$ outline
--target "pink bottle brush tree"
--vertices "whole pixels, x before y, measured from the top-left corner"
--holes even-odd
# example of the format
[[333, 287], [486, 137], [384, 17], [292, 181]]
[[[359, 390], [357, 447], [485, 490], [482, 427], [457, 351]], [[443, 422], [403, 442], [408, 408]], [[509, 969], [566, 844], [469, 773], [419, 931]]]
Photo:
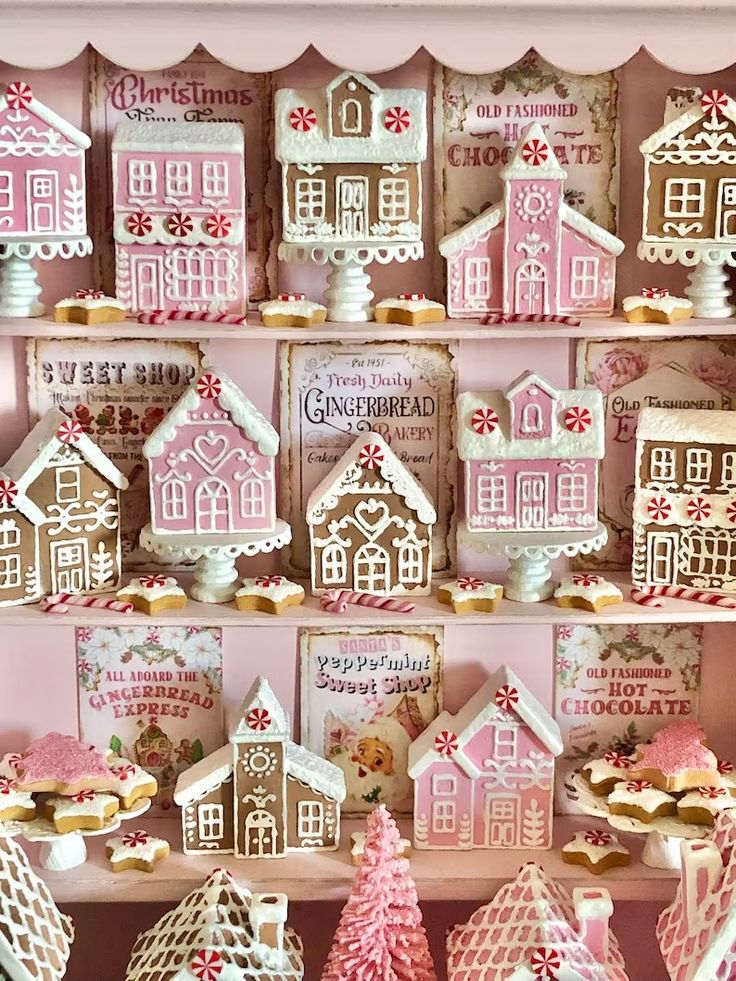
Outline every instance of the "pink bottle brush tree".
[[398, 827], [385, 806], [381, 805], [368, 815], [364, 859], [356, 875], [350, 897], [345, 905], [322, 977], [322, 981], [437, 981], [414, 883], [408, 872], [409, 862], [396, 856], [400, 834]]

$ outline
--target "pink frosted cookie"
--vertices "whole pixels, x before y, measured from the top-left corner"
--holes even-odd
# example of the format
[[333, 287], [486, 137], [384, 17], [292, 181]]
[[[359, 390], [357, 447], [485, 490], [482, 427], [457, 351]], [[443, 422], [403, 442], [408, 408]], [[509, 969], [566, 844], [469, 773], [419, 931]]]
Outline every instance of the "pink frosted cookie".
[[583, 766], [582, 775], [594, 793], [600, 796], [607, 796], [617, 783], [625, 779], [628, 775], [628, 770], [634, 760], [620, 751], [608, 750], [602, 758], [590, 761]]
[[618, 587], [601, 576], [596, 574], [576, 574], [562, 580], [559, 586], [555, 589], [554, 596], [560, 608], [578, 608], [587, 610], [591, 612], [597, 612], [605, 606], [617, 604], [623, 602], [623, 594]]
[[174, 577], [166, 576], [159, 574], [153, 574], [134, 578], [117, 592], [117, 598], [124, 602], [130, 602], [135, 609], [148, 615], [155, 615], [165, 610], [184, 608], [187, 603], [187, 596]]
[[116, 783], [103, 755], [92, 746], [81, 742], [74, 737], [57, 733], [50, 733], [34, 741], [22, 754], [17, 767], [18, 775], [17, 782], [19, 789], [31, 792], [48, 792], [68, 796], [87, 790], [110, 790]]
[[597, 829], [576, 832], [571, 841], [564, 845], [561, 851], [563, 862], [570, 864], [581, 865], [589, 870], [593, 875], [599, 875], [615, 867], [622, 867], [628, 865], [630, 861], [630, 852], [625, 846], [621, 845], [617, 837], [608, 831], [601, 831]]
[[736, 807], [736, 800], [725, 787], [713, 787], [708, 786], [698, 788], [687, 793], [678, 801], [677, 808], [678, 817], [688, 823], [701, 824], [714, 826], [716, 816], [719, 812]]
[[151, 873], [157, 862], [169, 856], [170, 852], [169, 843], [165, 840], [154, 836], [145, 831], [140, 830], [128, 832], [108, 839], [105, 846], [106, 855], [109, 859], [114, 872], [119, 872], [131, 869]]
[[122, 810], [129, 810], [139, 799], [153, 797], [158, 791], [157, 779], [137, 765], [124, 758], [114, 757], [109, 760], [111, 771], [116, 781], [116, 785], [112, 788], [112, 792], [119, 797]]
[[437, 598], [440, 603], [451, 606], [454, 613], [462, 615], [473, 612], [494, 613], [500, 600], [503, 596], [503, 587], [499, 585], [469, 576], [461, 578], [454, 582], [445, 584], [438, 589]]
[[56, 830], [60, 835], [82, 830], [102, 830], [107, 822], [116, 814], [120, 806], [118, 798], [112, 794], [97, 792], [90, 790], [83, 790], [71, 796], [50, 796], [43, 804], [45, 818], [54, 823]]
[[637, 745], [635, 761], [630, 770], [629, 777], [650, 781], [655, 787], [670, 791], [682, 791], [703, 786], [721, 786], [717, 757], [705, 745], [705, 732], [698, 723], [683, 719], [660, 730], [653, 737], [650, 743]]
[[649, 781], [640, 779], [630, 780], [616, 784], [613, 790], [608, 797], [608, 804], [611, 813], [635, 818], [645, 823], [649, 823], [657, 817], [674, 816], [677, 811], [677, 802], [671, 795], [657, 788]]
[[36, 808], [31, 794], [20, 790], [12, 778], [2, 776], [0, 780], [0, 821], [9, 820], [26, 821], [36, 817]]
[[302, 605], [305, 598], [305, 593], [303, 587], [280, 575], [267, 575], [243, 579], [241, 588], [235, 593], [234, 602], [239, 611], [260, 611], [279, 616], [286, 608]]

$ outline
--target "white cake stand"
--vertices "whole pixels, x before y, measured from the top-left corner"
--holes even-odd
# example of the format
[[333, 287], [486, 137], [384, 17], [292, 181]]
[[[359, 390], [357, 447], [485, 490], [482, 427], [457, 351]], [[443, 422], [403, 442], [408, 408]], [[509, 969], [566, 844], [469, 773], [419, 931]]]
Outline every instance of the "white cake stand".
[[0, 235], [0, 317], [12, 317], [27, 318], [44, 315], [45, 307], [39, 300], [41, 289], [32, 260], [36, 258], [46, 261], [60, 257], [66, 259], [86, 256], [92, 253], [92, 239], [88, 236], [45, 236], [31, 237], [20, 241]]
[[676, 262], [686, 267], [694, 267], [688, 276], [690, 284], [684, 291], [693, 303], [693, 315], [698, 318], [717, 319], [732, 317], [736, 309], [729, 301], [732, 292], [728, 284], [727, 266], [736, 266], [736, 248], [731, 244], [696, 244], [690, 243], [686, 246], [673, 247], [672, 243], [656, 243], [640, 241], [637, 251], [638, 258], [651, 262], [659, 261], [668, 265]]
[[282, 548], [291, 542], [292, 535], [290, 524], [277, 517], [274, 531], [257, 533], [189, 535], [176, 535], [153, 532], [150, 524], [146, 525], [140, 533], [140, 545], [148, 551], [175, 561], [188, 560], [197, 562], [191, 592], [193, 599], [207, 603], [225, 603], [232, 600], [237, 590], [238, 575], [234, 561], [241, 556], [252, 556]]
[[284, 261], [298, 263], [331, 264], [332, 271], [327, 278], [329, 285], [324, 294], [327, 311], [327, 320], [335, 322], [365, 322], [372, 319], [373, 313], [371, 304], [374, 294], [369, 288], [370, 277], [364, 270], [366, 265], [375, 262], [383, 265], [396, 261], [401, 263], [421, 259], [424, 254], [423, 241], [407, 243], [281, 243], [278, 249], [278, 258]]
[[528, 603], [544, 601], [553, 595], [554, 587], [551, 578], [550, 561], [564, 555], [570, 557], [589, 554], [600, 549], [605, 545], [608, 535], [606, 527], [599, 521], [594, 528], [573, 532], [468, 532], [466, 521], [461, 524], [462, 544], [478, 551], [505, 556], [508, 560], [508, 570], [506, 583], [504, 587], [504, 598], [514, 601]]

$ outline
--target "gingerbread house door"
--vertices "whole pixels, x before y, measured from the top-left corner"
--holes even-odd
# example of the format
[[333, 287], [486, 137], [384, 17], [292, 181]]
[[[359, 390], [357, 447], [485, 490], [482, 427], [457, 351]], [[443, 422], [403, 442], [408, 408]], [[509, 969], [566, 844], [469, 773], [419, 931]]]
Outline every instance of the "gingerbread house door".
[[263, 808], [259, 808], [249, 813], [245, 819], [244, 835], [245, 855], [250, 858], [272, 857], [279, 854], [278, 845], [279, 832], [277, 826], [276, 817], [271, 813]]
[[548, 312], [548, 284], [546, 270], [542, 264], [534, 260], [528, 260], [518, 267], [515, 274], [514, 312], [526, 314], [544, 314]]
[[356, 590], [374, 593], [387, 593], [390, 588], [390, 559], [388, 553], [382, 546], [372, 543], [367, 543], [360, 547], [355, 554], [354, 561], [354, 586]]
[[736, 239], [736, 178], [724, 178], [719, 181], [718, 202], [718, 223], [717, 238], [722, 239]]
[[77, 539], [50, 543], [52, 592], [61, 592], [78, 593], [88, 588], [86, 573], [88, 561], [88, 539]]
[[38, 233], [58, 231], [58, 199], [59, 195], [58, 174], [54, 171], [46, 170], [28, 171], [26, 180], [27, 196], [26, 204], [28, 219], [28, 231]]
[[197, 487], [195, 493], [195, 512], [196, 532], [201, 533], [225, 532], [231, 529], [231, 498], [230, 491], [224, 481], [218, 478], [209, 478], [202, 481]]
[[338, 176], [336, 181], [337, 219], [338, 232], [340, 237], [351, 239], [358, 239], [365, 238], [367, 234], [368, 202], [368, 177], [354, 177]]
[[147, 311], [161, 309], [164, 305], [164, 290], [163, 286], [164, 272], [162, 257], [150, 255], [132, 255], [130, 261], [131, 267], [132, 309], [138, 311]]
[[647, 581], [653, 585], [670, 585], [675, 583], [678, 571], [678, 558], [677, 554], [678, 532], [650, 532], [647, 537], [647, 566], [646, 575]]
[[521, 474], [517, 478], [517, 522], [519, 528], [527, 530], [543, 529], [545, 525], [547, 490], [547, 479], [545, 474], [533, 473]]
[[485, 796], [484, 803], [484, 843], [486, 847], [514, 847], [517, 843], [517, 837], [519, 822], [520, 802], [518, 796], [511, 794], [498, 794], [490, 793]]

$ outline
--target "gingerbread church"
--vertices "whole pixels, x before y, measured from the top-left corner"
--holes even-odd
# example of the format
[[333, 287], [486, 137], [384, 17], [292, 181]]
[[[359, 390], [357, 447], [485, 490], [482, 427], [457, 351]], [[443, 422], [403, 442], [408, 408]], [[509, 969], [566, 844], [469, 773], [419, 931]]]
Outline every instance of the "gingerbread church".
[[431, 586], [432, 560], [432, 529], [436, 519], [436, 511], [429, 495], [399, 459], [381, 435], [371, 432], [360, 435], [309, 497], [306, 514], [311, 546], [312, 590], [316, 595], [329, 589], [346, 588], [382, 595], [429, 594]]
[[346, 795], [344, 775], [338, 767], [293, 742], [290, 737], [290, 720], [265, 678], [258, 677], [243, 701], [226, 745], [179, 775], [173, 801], [182, 807], [183, 845], [185, 853], [221, 852], [233, 853], [240, 858], [267, 858], [284, 856], [288, 850], [336, 849], [339, 845], [340, 805]]

